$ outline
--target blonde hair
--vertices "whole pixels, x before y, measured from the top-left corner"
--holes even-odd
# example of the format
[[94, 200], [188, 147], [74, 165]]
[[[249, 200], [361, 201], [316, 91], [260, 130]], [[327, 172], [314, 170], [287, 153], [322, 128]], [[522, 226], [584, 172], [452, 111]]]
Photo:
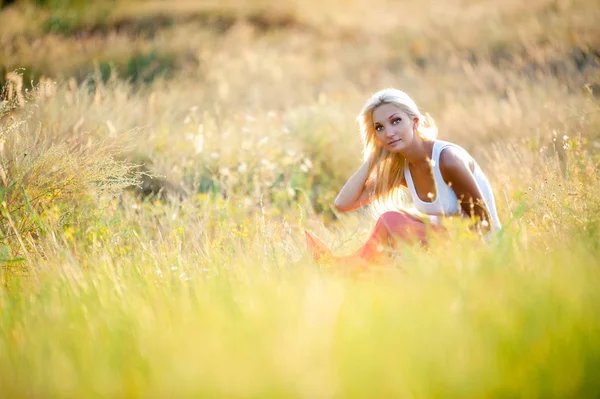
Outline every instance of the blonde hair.
[[401, 205], [399, 188], [404, 176], [405, 159], [402, 155], [385, 150], [378, 140], [373, 121], [373, 113], [376, 108], [384, 104], [393, 104], [408, 115], [411, 119], [418, 118], [417, 131], [418, 135], [427, 140], [434, 140], [437, 136], [437, 128], [433, 119], [429, 114], [421, 114], [416, 104], [405, 92], [392, 88], [388, 88], [373, 94], [370, 99], [366, 102], [357, 118], [364, 146], [363, 153], [364, 161], [369, 163], [369, 178], [374, 180], [374, 195], [377, 200], [391, 200], [397, 207]]

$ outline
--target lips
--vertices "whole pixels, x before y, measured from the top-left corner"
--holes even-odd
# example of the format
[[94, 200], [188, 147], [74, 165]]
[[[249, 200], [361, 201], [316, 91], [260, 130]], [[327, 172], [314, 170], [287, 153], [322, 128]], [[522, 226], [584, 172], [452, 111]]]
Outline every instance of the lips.
[[401, 139], [397, 139], [397, 140], [392, 141], [387, 144], [389, 145], [393, 145], [401, 141]]

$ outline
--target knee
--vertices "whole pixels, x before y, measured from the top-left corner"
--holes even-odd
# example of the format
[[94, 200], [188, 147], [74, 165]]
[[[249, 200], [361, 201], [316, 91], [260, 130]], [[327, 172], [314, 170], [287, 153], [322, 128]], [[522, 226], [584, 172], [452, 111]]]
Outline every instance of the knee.
[[389, 211], [382, 214], [379, 218], [376, 225], [389, 231], [393, 230], [397, 230], [398, 227], [413, 222], [413, 219], [405, 213], [393, 211]]
[[411, 218], [407, 214], [403, 212], [393, 211], [387, 211], [380, 216], [378, 220], [384, 223], [396, 222], [406, 220], [410, 220]]

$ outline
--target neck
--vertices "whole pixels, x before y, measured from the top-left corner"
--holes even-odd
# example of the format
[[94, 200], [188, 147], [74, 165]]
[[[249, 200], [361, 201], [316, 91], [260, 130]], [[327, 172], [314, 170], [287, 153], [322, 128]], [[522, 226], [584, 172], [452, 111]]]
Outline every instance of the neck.
[[429, 163], [431, 156], [431, 150], [433, 143], [432, 141], [427, 141], [415, 135], [415, 138], [409, 147], [404, 150], [401, 153], [408, 163], [418, 166], [425, 163]]

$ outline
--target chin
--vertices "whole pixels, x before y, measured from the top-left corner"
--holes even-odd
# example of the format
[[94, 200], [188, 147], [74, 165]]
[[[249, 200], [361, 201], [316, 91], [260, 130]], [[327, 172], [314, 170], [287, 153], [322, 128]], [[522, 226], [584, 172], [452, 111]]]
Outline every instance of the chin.
[[393, 153], [398, 153], [402, 151], [406, 146], [404, 145], [398, 145], [400, 146], [389, 147], [387, 148], [388, 152]]

